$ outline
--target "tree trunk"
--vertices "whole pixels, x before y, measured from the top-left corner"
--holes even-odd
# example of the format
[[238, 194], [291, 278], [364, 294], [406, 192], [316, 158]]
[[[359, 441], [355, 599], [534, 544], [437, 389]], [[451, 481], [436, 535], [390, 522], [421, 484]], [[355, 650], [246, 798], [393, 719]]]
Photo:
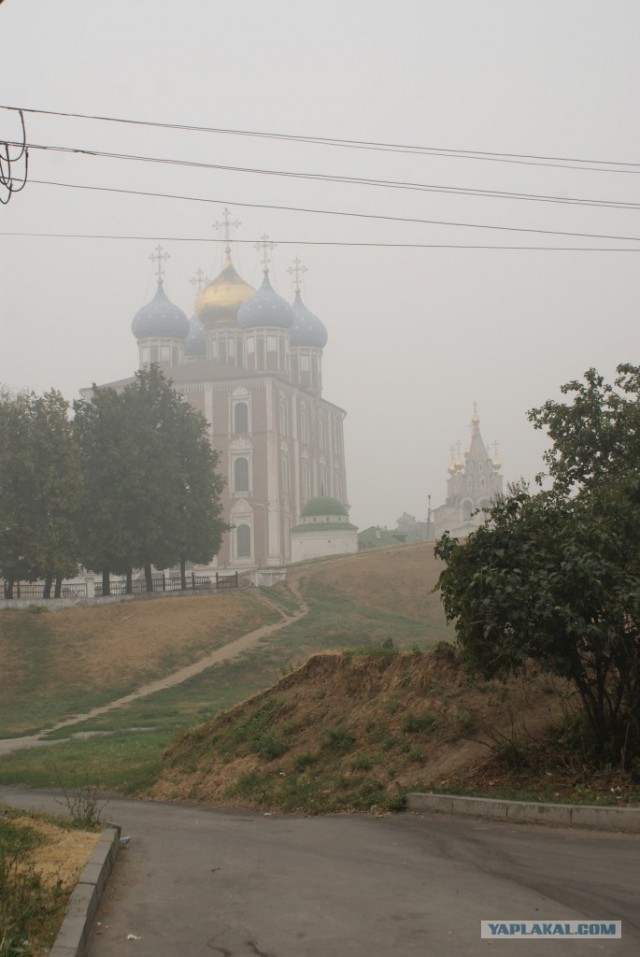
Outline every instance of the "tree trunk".
[[43, 599], [51, 599], [51, 590], [53, 582], [53, 577], [52, 573], [47, 573], [45, 580], [44, 588], [43, 593]]
[[5, 599], [13, 599], [14, 595], [14, 582], [13, 578], [5, 581], [4, 585]]
[[186, 575], [186, 561], [184, 558], [180, 558], [180, 570], [181, 584], [181, 588], [184, 592], [187, 588]]
[[129, 595], [133, 594], [133, 588], [132, 569], [128, 568], [126, 571], [126, 577], [125, 594]]
[[146, 586], [146, 591], [149, 593], [153, 592], [153, 585], [152, 568], [151, 564], [145, 564], [144, 569], [145, 578]]
[[54, 598], [60, 598], [61, 594], [63, 581], [63, 577], [59, 576], [56, 576], [55, 581]]
[[110, 573], [108, 569], [103, 569], [102, 574], [102, 597], [110, 596], [111, 592], [110, 585]]

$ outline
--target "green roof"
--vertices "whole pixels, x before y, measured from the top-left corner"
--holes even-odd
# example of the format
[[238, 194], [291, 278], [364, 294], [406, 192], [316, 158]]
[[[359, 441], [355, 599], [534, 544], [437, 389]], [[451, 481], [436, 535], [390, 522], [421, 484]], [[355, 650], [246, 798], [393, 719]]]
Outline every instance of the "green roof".
[[327, 497], [317, 497], [309, 500], [304, 506], [301, 513], [301, 517], [336, 515], [348, 515], [347, 511], [344, 505], [335, 498]]

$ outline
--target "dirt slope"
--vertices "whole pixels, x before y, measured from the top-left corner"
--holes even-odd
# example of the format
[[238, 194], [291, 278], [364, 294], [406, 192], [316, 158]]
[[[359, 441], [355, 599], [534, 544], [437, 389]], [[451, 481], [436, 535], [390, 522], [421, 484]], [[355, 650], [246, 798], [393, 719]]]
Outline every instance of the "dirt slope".
[[166, 754], [164, 770], [153, 790], [154, 797], [299, 811], [387, 809], [400, 805], [404, 793], [463, 780], [465, 775], [492, 760], [492, 746], [505, 744], [525, 729], [535, 735], [561, 707], [546, 677], [534, 676], [526, 683], [472, 682], [446, 649], [428, 653], [327, 654], [314, 656], [301, 669], [283, 678], [272, 688], [181, 737]]

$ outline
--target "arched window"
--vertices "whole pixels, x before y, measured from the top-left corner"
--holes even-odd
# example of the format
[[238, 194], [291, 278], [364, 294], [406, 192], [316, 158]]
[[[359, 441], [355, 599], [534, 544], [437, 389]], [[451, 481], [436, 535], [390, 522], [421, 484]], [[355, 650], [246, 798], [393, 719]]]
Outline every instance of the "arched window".
[[241, 457], [234, 460], [234, 491], [239, 492], [249, 492], [249, 464], [246, 458]]
[[245, 524], [237, 526], [236, 533], [236, 551], [238, 559], [239, 558], [251, 557], [251, 531], [249, 526]]
[[234, 406], [234, 433], [249, 433], [249, 425], [248, 406], [246, 402], [237, 402]]

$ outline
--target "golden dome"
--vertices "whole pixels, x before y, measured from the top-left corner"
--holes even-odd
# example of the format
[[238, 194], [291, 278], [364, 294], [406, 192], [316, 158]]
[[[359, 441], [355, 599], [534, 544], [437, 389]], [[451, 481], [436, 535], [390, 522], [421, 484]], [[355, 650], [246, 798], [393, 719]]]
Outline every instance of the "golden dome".
[[256, 290], [242, 279], [237, 273], [227, 251], [223, 268], [220, 274], [203, 289], [196, 299], [195, 308], [195, 313], [206, 328], [220, 323], [235, 324], [238, 310], [243, 303], [255, 294]]

